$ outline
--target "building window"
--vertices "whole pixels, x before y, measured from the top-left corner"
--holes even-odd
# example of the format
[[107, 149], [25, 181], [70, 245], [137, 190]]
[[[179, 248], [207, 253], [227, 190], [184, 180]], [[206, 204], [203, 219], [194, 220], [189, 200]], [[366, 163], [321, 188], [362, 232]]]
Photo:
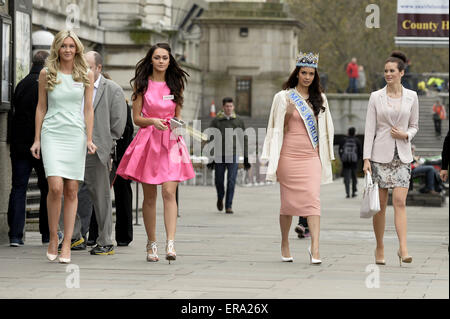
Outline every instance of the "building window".
[[11, 92], [11, 32], [11, 20], [0, 16], [1, 35], [2, 33], [1, 42], [1, 49], [0, 56], [2, 65], [1, 72], [1, 91], [0, 95], [1, 101], [1, 105], [0, 109], [4, 108], [9, 109], [10, 102], [11, 98], [10, 94]]
[[249, 31], [247, 27], [244, 27], [240, 28], [240, 29], [239, 33], [241, 37], [248, 37], [248, 35]]
[[250, 116], [251, 114], [251, 80], [250, 76], [245, 78], [238, 78], [236, 81], [236, 111], [239, 115], [243, 115]]

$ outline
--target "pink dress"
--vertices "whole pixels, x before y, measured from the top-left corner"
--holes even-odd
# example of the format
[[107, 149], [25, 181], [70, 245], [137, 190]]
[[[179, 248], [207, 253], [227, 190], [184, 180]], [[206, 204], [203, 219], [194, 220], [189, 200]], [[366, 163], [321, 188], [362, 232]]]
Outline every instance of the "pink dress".
[[288, 132], [284, 135], [277, 171], [277, 177], [280, 184], [280, 196], [281, 202], [280, 215], [302, 216], [304, 217], [309, 216], [320, 215], [320, 194], [321, 172], [321, 165], [318, 148], [314, 149], [309, 138], [305, 125], [298, 112], [295, 110], [288, 123], [289, 128]]
[[168, 121], [175, 116], [175, 109], [176, 105], [172, 100], [168, 99], [164, 100], [163, 97], [171, 94], [170, 90], [165, 82], [154, 82], [149, 80], [147, 90], [143, 97], [143, 102], [142, 113], [145, 118], [158, 118], [167, 120], [166, 124], [170, 128], [164, 131], [159, 130], [152, 125], [144, 128], [140, 128], [133, 140], [127, 149], [121, 161], [117, 170], [117, 174], [124, 178], [147, 184], [160, 184], [170, 181], [175, 181], [179, 182], [192, 179], [195, 175], [188, 151], [183, 138], [172, 133]]

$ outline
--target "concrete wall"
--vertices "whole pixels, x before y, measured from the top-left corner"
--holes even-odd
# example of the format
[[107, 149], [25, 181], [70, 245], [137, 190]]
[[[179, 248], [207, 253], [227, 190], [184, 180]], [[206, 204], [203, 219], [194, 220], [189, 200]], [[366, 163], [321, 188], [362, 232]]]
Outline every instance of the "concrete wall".
[[327, 94], [327, 98], [329, 104], [335, 130], [335, 134], [341, 134], [346, 135], [349, 127], [355, 127], [357, 135], [363, 135], [364, 131], [367, 108], [370, 94]]

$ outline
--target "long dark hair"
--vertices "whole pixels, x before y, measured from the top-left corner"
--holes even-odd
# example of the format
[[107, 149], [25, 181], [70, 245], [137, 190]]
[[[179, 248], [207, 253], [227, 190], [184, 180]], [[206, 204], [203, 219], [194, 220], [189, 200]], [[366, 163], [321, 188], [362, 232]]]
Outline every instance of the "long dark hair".
[[[315, 74], [312, 84], [308, 87], [309, 99], [306, 101], [312, 103], [314, 113], [316, 117], [320, 112], [320, 111], [324, 112], [326, 107], [323, 107], [323, 99], [321, 94], [323, 90], [320, 84], [320, 80], [319, 75], [315, 67]], [[287, 81], [283, 84], [282, 88], [285, 90], [297, 87], [298, 81], [298, 77], [299, 71], [303, 67], [297, 66], [293, 72], [290, 75]]]
[[152, 57], [154, 52], [157, 48], [161, 48], [167, 50], [169, 54], [169, 66], [165, 73], [165, 81], [171, 92], [174, 96], [174, 102], [182, 108], [183, 102], [183, 93], [187, 79], [188, 73], [181, 69], [174, 57], [172, 56], [169, 44], [165, 43], [157, 43], [151, 47], [145, 57], [136, 64], [135, 76], [130, 82], [131, 87], [133, 88], [132, 101], [135, 101], [140, 94], [145, 94], [148, 86], [148, 78], [153, 72]]

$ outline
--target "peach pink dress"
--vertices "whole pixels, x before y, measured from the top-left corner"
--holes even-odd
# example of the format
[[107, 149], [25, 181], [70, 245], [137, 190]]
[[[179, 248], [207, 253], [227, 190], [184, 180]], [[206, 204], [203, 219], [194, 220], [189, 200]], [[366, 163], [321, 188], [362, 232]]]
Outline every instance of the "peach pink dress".
[[[170, 129], [162, 131], [152, 125], [144, 128], [140, 128], [133, 140], [127, 149], [117, 169], [117, 174], [124, 178], [147, 184], [160, 184], [170, 181], [176, 181], [180, 182], [185, 180], [192, 179], [195, 175], [188, 151], [182, 136], [175, 136]], [[143, 102], [142, 113], [145, 118], [158, 118], [167, 120], [166, 125], [170, 127], [169, 120], [175, 116], [175, 110], [176, 104], [171, 100], [163, 98], [170, 95], [170, 89], [165, 82], [154, 82], [149, 80], [147, 90], [143, 97]]]
[[298, 112], [295, 110], [288, 123], [289, 129], [284, 135], [280, 157], [277, 169], [277, 177], [280, 184], [280, 190], [281, 204], [280, 215], [305, 216], [320, 215], [320, 194], [321, 172], [321, 164], [319, 156], [318, 147], [315, 150], [312, 145], [303, 121]]

